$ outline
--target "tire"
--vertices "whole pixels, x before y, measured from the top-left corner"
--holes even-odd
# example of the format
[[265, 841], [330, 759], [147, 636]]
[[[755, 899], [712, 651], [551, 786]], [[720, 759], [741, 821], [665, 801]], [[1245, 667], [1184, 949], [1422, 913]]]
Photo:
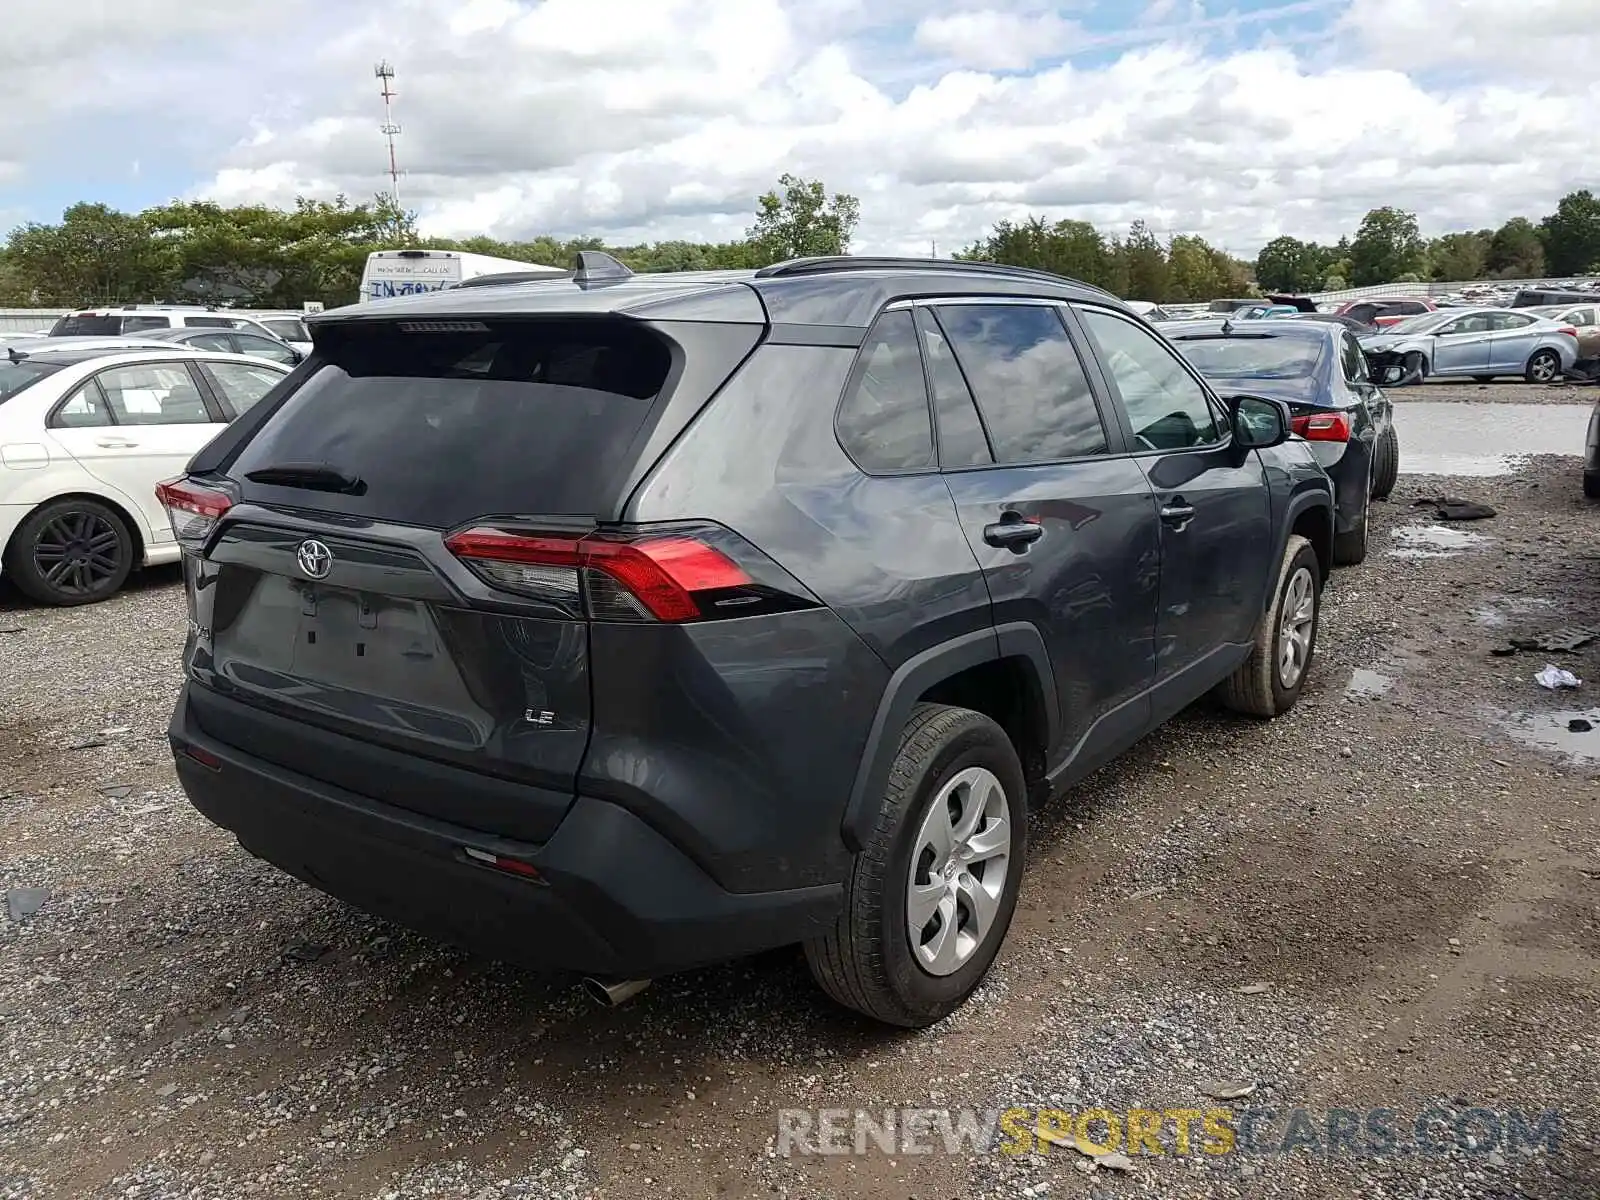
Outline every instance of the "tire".
[[1375, 460], [1373, 470], [1372, 498], [1380, 501], [1388, 499], [1397, 483], [1400, 455], [1397, 432], [1391, 424], [1380, 437], [1375, 448]]
[[1335, 566], [1352, 566], [1361, 564], [1367, 557], [1369, 516], [1371, 497], [1371, 469], [1363, 500], [1363, 508], [1358, 524], [1345, 534], [1336, 534], [1333, 546], [1333, 561]]
[[[21, 592], [36, 603], [63, 607], [94, 603], [107, 599], [123, 586], [133, 566], [134, 540], [125, 520], [109, 506], [88, 498], [68, 498], [47, 503], [29, 515], [17, 528], [4, 554], [4, 568]], [[77, 565], [59, 567], [63, 562]]]
[[[1292, 534], [1286, 547], [1273, 600], [1258, 629], [1250, 655], [1218, 691], [1223, 705], [1239, 713], [1269, 719], [1287, 712], [1297, 702], [1313, 662], [1320, 610], [1322, 580], [1318, 559], [1308, 539]], [[1286, 604], [1291, 594], [1309, 596], [1310, 617], [1303, 629], [1304, 637], [1298, 672], [1287, 682], [1280, 656], [1280, 640], [1285, 622]], [[1293, 611], [1301, 611], [1304, 605], [1297, 605]], [[1310, 592], [1301, 591], [1308, 583]]]
[[[805, 944], [805, 955], [814, 979], [835, 1001], [887, 1024], [909, 1028], [928, 1027], [957, 1009], [983, 981], [1004, 938], [1014, 912], [1026, 856], [1027, 815], [1025, 781], [1017, 752], [1002, 729], [988, 717], [967, 709], [919, 703], [905, 727], [872, 833], [847, 876], [843, 908], [831, 931]], [[940, 868], [925, 836], [937, 826], [935, 802], [954, 794], [959, 804], [964, 788], [967, 802], [986, 800], [976, 834], [1005, 839], [1006, 853], [982, 860], [984, 872], [968, 875], [966, 858], [954, 857], [948, 870]], [[913, 948], [910, 901], [919, 879], [923, 895], [943, 895], [923, 929], [924, 950]], [[954, 897], [982, 892], [990, 904], [988, 924], [974, 945], [960, 942], [975, 909]], [[996, 894], [982, 887], [999, 862], [1002, 870]], [[947, 951], [941, 960], [930, 953], [937, 947]], [[943, 938], [929, 930], [955, 930]]]
[[1561, 365], [1559, 356], [1555, 351], [1546, 349], [1537, 351], [1528, 360], [1525, 372], [1525, 378], [1528, 383], [1546, 384], [1554, 381], [1561, 374]]
[[1586, 470], [1583, 475], [1583, 492], [1586, 498], [1593, 499], [1600, 499], [1600, 471], [1592, 471]]

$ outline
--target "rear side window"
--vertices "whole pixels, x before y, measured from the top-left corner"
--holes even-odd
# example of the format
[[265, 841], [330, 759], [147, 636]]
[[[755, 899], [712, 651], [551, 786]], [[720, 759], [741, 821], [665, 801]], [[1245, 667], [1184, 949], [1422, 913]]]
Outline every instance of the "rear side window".
[[[447, 530], [485, 516], [593, 514], [630, 464], [632, 441], [649, 420], [672, 363], [667, 342], [631, 321], [598, 318], [585, 320], [419, 321], [337, 324], [324, 330], [323, 364], [290, 394], [240, 450], [228, 472], [251, 494], [279, 503]], [[254, 484], [247, 475], [260, 468], [305, 462], [325, 463], [362, 480], [360, 496]]]
[[234, 328], [239, 322], [229, 318], [201, 316], [189, 316], [184, 319], [184, 326], [189, 327], [220, 328]]
[[1107, 453], [1106, 434], [1085, 371], [1055, 307], [1038, 305], [950, 305], [938, 307], [937, 317], [977, 403], [991, 441], [996, 461], [1003, 464], [1043, 463]]
[[215, 390], [221, 394], [235, 415], [242, 415], [262, 399], [285, 375], [267, 367], [228, 362], [216, 363], [200, 363], [200, 368]]
[[133, 315], [122, 317], [120, 331], [124, 334], [142, 331], [171, 328], [171, 323], [167, 317]]
[[51, 336], [119, 336], [123, 330], [122, 319], [119, 315], [95, 315], [69, 314], [58, 319], [50, 329]]
[[1343, 372], [1347, 382], [1354, 383], [1368, 382], [1370, 378], [1367, 363], [1359, 344], [1353, 335], [1347, 331], [1340, 333], [1340, 347]]
[[836, 422], [841, 444], [860, 468], [870, 474], [889, 474], [927, 469], [933, 465], [933, 435], [923, 371], [912, 312], [901, 310], [884, 313], [870, 331], [845, 389]]
[[994, 461], [975, 403], [948, 342], [929, 308], [918, 308], [917, 316], [936, 412], [940, 464], [945, 469], [990, 465]]

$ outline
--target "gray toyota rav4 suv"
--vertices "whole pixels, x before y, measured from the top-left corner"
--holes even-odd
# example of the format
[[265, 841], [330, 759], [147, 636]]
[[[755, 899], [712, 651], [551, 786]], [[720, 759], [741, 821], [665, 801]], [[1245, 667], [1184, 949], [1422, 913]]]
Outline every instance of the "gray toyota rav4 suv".
[[770, 948], [801, 944], [817, 981], [836, 999], [886, 1023], [922, 1027], [951, 1012], [981, 983], [1004, 938], [1021, 884], [1029, 811], [1209, 692], [1246, 714], [1269, 718], [1293, 706], [1307, 675], [1334, 535], [1330, 483], [1276, 400], [1216, 394], [1155, 331], [1108, 293], [1046, 273], [967, 262], [850, 258], [794, 260], [751, 272], [636, 275], [608, 255], [583, 253], [568, 277], [452, 290], [319, 314], [310, 357], [159, 490], [184, 553], [190, 627], [170, 739], [182, 783], [195, 806], [259, 857], [358, 907], [498, 959], [582, 974], [608, 987]]

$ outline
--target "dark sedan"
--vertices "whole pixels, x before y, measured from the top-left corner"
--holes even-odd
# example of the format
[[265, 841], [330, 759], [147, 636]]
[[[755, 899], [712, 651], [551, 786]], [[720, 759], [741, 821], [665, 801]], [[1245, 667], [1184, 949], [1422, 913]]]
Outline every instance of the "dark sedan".
[[184, 344], [197, 349], [236, 353], [259, 357], [290, 367], [297, 365], [304, 356], [286, 342], [249, 331], [200, 327], [188, 327], [156, 330], [143, 330], [128, 336], [141, 342], [155, 341]]
[[1264, 395], [1287, 403], [1293, 415], [1292, 430], [1307, 440], [1334, 484], [1337, 508], [1334, 559], [1338, 565], [1352, 565], [1366, 558], [1370, 500], [1387, 498], [1395, 485], [1400, 458], [1391, 402], [1369, 377], [1366, 359], [1355, 336], [1340, 323], [1270, 318], [1250, 321], [1204, 319], [1163, 326], [1163, 332], [1196, 369], [1209, 378], [1220, 392]]

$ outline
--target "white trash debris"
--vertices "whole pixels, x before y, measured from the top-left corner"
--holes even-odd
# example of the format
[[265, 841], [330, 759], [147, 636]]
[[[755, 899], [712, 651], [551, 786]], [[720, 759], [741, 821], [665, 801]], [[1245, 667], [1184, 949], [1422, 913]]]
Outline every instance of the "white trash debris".
[[1574, 674], [1553, 664], [1547, 664], [1533, 677], [1540, 686], [1550, 690], [1581, 688], [1582, 681]]

